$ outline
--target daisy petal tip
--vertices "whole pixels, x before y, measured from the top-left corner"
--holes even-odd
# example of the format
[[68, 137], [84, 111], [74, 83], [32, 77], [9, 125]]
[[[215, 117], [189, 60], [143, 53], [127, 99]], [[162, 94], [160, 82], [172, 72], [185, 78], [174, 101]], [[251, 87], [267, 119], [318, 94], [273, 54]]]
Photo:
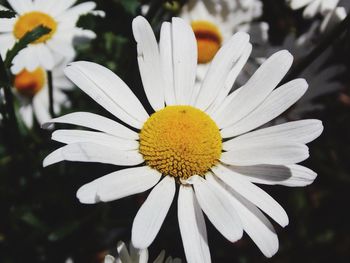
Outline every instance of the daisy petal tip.
[[57, 149], [46, 157], [43, 161], [43, 166], [44, 168], [56, 163], [57, 163], [64, 160], [64, 157], [62, 155], [61, 149]]
[[132, 235], [131, 239], [132, 245], [137, 249], [141, 249], [139, 250], [146, 249], [148, 248], [148, 244], [146, 244], [140, 240], [142, 239], [140, 238], [139, 238], [137, 233], [134, 233], [136, 232], [132, 230]]
[[83, 186], [79, 188], [76, 194], [76, 196], [80, 203], [87, 204], [94, 204], [100, 202], [100, 200], [96, 192], [91, 189], [86, 185], [83, 185]]
[[292, 64], [294, 59], [293, 55], [287, 50], [285, 49], [283, 50], [281, 50], [275, 53], [274, 55], [281, 57], [281, 59], [285, 61], [287, 63], [288, 61], [288, 64]]
[[50, 121], [48, 122], [43, 123], [39, 126], [43, 129], [48, 130], [52, 130], [54, 128], [54, 124]]
[[248, 33], [240, 31], [233, 35], [234, 37], [238, 37], [246, 41], [247, 42], [249, 42], [250, 38], [250, 35]]

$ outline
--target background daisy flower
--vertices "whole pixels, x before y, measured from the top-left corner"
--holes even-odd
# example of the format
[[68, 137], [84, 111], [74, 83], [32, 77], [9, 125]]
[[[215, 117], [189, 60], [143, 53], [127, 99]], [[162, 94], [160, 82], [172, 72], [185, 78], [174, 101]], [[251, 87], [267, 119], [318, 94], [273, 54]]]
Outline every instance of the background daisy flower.
[[[104, 260], [104, 263], [147, 263], [149, 258], [148, 250], [146, 249], [141, 249], [141, 250], [134, 248], [131, 243], [128, 251], [128, 249], [124, 242], [120, 241], [117, 246], [117, 249], [118, 257], [116, 258], [110, 255], [107, 255]], [[164, 263], [162, 262], [171, 263], [181, 263], [182, 261], [178, 258], [174, 258], [174, 259], [170, 256], [168, 256], [165, 260], [165, 252], [163, 249], [161, 252], [153, 262], [154, 263]]]
[[288, 0], [290, 7], [295, 10], [299, 9], [304, 8], [303, 15], [305, 18], [310, 19], [316, 17], [317, 14], [321, 14], [324, 18], [321, 27], [321, 32], [331, 28], [340, 21], [344, 20], [347, 12], [345, 7], [340, 6], [340, 7], [336, 6], [340, 3], [342, 5], [347, 5], [343, 1], [335, 0]]
[[286, 0], [288, 1], [291, 8], [295, 10], [303, 8], [305, 8], [303, 12], [303, 16], [306, 18], [311, 18], [315, 17], [318, 13], [320, 13], [325, 16], [326, 15], [335, 9], [339, 2], [339, 0]]
[[211, 262], [203, 211], [219, 232], [229, 241], [234, 242], [241, 238], [245, 230], [266, 257], [270, 257], [278, 251], [278, 239], [273, 227], [262, 211], [283, 227], [289, 222], [286, 212], [272, 197], [254, 184], [256, 183], [273, 185], [304, 186], [313, 182], [317, 174], [307, 168], [296, 164], [308, 158], [308, 148], [305, 144], [317, 138], [322, 131], [322, 123], [317, 120], [303, 120], [257, 130], [255, 129], [275, 118], [295, 103], [308, 90], [305, 79], [296, 79], [275, 88], [290, 68], [293, 58], [288, 51], [280, 51], [269, 57], [242, 88], [230, 93], [232, 83], [244, 64], [240, 56], [251, 46], [247, 33], [238, 33], [231, 37], [216, 54], [200, 88], [196, 90], [195, 81], [197, 62], [197, 49], [195, 36], [190, 26], [183, 19], [173, 18], [172, 23], [165, 22], [162, 26], [159, 46], [148, 22], [142, 16], [133, 20], [133, 31], [137, 46], [139, 68], [146, 95], [155, 112], [150, 116], [136, 97], [124, 82], [110, 70], [91, 62], [75, 62], [65, 69], [66, 75], [87, 94], [123, 123], [131, 127], [95, 114], [84, 112], [76, 112], [52, 120], [43, 127], [55, 123], [66, 123], [86, 127], [97, 131], [75, 130], [57, 130], [52, 135], [52, 139], [66, 144], [45, 158], [43, 165], [47, 166], [64, 160], [71, 161], [107, 163], [127, 167], [97, 179], [81, 187], [76, 194], [81, 203], [90, 204], [115, 200], [153, 188], [137, 213], [132, 226], [132, 244], [140, 250], [149, 247], [158, 233], [174, 198], [177, 184], [179, 189], [177, 204], [179, 225], [187, 262]]
[[[22, 119], [26, 126], [30, 128], [33, 126], [33, 117], [35, 117], [39, 124], [49, 121], [52, 117], [49, 111], [49, 95], [48, 78], [47, 73], [44, 68], [39, 67], [32, 71], [23, 70], [14, 76], [13, 86], [14, 92], [19, 102], [19, 112]], [[55, 113], [58, 114], [62, 106], [68, 107], [70, 103], [64, 91], [72, 90], [74, 86], [65, 76], [63, 70], [69, 62], [65, 61], [58, 65], [52, 70], [53, 90], [54, 103], [53, 108]]]
[[247, 80], [247, 75], [245, 71], [251, 75], [260, 64], [259, 62], [264, 55], [262, 51], [268, 40], [268, 35], [267, 33], [268, 27], [267, 23], [261, 22], [255, 22], [253, 21], [262, 15], [262, 4], [259, 0], [245, 1], [236, 0], [232, 1], [190, 0], [183, 8], [180, 16], [184, 19], [188, 21], [191, 25], [196, 37], [198, 49], [198, 70], [197, 77], [199, 82], [202, 82], [206, 73], [209, 64], [212, 60], [217, 52], [223, 44], [230, 39], [233, 33], [240, 31], [248, 32], [251, 37], [251, 42], [256, 46], [250, 57], [248, 53], [246, 55], [249, 59], [247, 64], [240, 74], [238, 81], [241, 84]]
[[95, 33], [89, 30], [84, 30], [75, 26], [80, 16], [86, 14], [93, 12], [96, 6], [95, 2], [86, 2], [73, 6], [76, 1], [68, 0], [8, 0], [8, 2], [14, 11], [18, 14], [17, 17], [10, 19], [0, 19], [0, 52], [2, 57], [5, 57], [7, 50], [13, 47], [16, 41], [21, 38], [28, 32], [40, 25], [50, 28], [51, 32], [43, 36], [27, 47], [19, 52], [13, 61], [13, 65], [11, 69], [14, 74], [17, 74], [23, 70], [32, 71], [40, 67], [46, 70], [52, 70], [57, 63], [64, 59], [70, 59], [75, 56], [75, 51], [73, 45], [73, 39], [76, 37], [95, 38]]

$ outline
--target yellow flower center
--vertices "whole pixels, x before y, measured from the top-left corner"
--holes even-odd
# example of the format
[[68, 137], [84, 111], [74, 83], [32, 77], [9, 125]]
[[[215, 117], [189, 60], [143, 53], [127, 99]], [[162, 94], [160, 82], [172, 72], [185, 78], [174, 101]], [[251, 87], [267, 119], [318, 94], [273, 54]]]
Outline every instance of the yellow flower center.
[[148, 165], [165, 175], [169, 175], [181, 179], [186, 179], [193, 175], [197, 175], [204, 176], [207, 171], [217, 163], [221, 155], [222, 149], [222, 140], [219, 129], [214, 121], [204, 112], [191, 106], [169, 106], [154, 113], [145, 123], [140, 133], [140, 145], [139, 150]]
[[214, 57], [217, 52], [220, 48], [222, 43], [222, 36], [218, 27], [214, 24], [210, 22], [202, 20], [194, 21], [191, 24], [191, 25], [196, 37], [198, 50], [198, 63], [207, 63], [211, 61]]
[[31, 31], [40, 25], [47, 27], [51, 29], [50, 33], [44, 35], [35, 41], [34, 44], [46, 42], [48, 40], [53, 36], [57, 29], [57, 22], [50, 16], [44, 13], [36, 11], [26, 13], [20, 16], [15, 24], [14, 29], [14, 35], [17, 39], [21, 39], [26, 33]]
[[26, 96], [31, 97], [38, 93], [44, 86], [46, 81], [46, 75], [45, 71], [41, 68], [37, 68], [35, 71], [31, 72], [27, 71], [28, 70], [23, 70], [18, 74], [15, 76], [14, 81], [14, 85], [18, 92], [23, 95]]

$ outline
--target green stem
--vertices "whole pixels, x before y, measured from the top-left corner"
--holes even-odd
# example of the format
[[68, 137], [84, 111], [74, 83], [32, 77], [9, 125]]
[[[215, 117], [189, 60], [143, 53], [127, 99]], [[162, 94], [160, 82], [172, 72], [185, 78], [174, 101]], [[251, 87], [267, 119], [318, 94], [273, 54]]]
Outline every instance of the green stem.
[[297, 77], [316, 60], [322, 53], [334, 43], [334, 41], [340, 37], [344, 31], [349, 30], [350, 26], [350, 14], [348, 14], [346, 18], [333, 30], [324, 37], [319, 43], [306, 57], [293, 67], [293, 70], [287, 75], [283, 81], [283, 82], [287, 82]]
[[4, 97], [5, 101], [4, 114], [3, 118], [4, 118], [5, 133], [7, 137], [5, 141], [8, 145], [10, 151], [16, 151], [16, 149], [20, 140], [19, 138], [20, 134], [16, 117], [14, 107], [14, 103], [13, 94], [11, 88], [11, 83], [9, 75], [1, 56], [0, 54], [0, 87], [3, 87], [4, 91]]
[[53, 82], [52, 73], [51, 71], [47, 71], [48, 84], [48, 88], [49, 104], [49, 111], [52, 118], [56, 117], [55, 116], [54, 109], [53, 90]]

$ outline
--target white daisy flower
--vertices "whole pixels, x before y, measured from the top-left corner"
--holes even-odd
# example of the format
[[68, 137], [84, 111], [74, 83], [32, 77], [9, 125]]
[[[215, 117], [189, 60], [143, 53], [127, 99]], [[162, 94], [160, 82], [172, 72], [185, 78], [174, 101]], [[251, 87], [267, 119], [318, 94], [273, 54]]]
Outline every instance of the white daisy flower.
[[[15, 75], [13, 84], [14, 92], [19, 102], [19, 112], [22, 119], [26, 126], [30, 129], [33, 125], [33, 117], [35, 116], [39, 124], [49, 121], [52, 117], [49, 112], [49, 97], [48, 78], [47, 73], [43, 68], [39, 67], [31, 72], [24, 69], [19, 73]], [[53, 103], [54, 112], [58, 114], [62, 106], [68, 107], [70, 103], [64, 91], [70, 90], [75, 86], [64, 76], [63, 68], [69, 63], [65, 61], [56, 66], [52, 71], [53, 91], [54, 105]]]
[[[339, 22], [345, 19], [347, 13], [346, 8], [342, 7], [337, 7], [339, 0], [288, 0], [290, 7], [295, 10], [305, 8], [303, 12], [303, 16], [308, 19], [313, 18], [320, 13], [324, 17], [323, 21], [321, 25], [321, 32], [324, 32], [327, 28], [331, 28]], [[347, 5], [341, 1], [340, 4], [343, 5]]]
[[93, 11], [96, 5], [94, 2], [87, 2], [71, 7], [75, 4], [76, 0], [62, 0], [58, 1], [54, 0], [8, 0], [8, 2], [18, 15], [16, 18], [8, 19], [0, 19], [0, 52], [2, 57], [5, 57], [7, 50], [13, 47], [16, 41], [21, 38], [28, 32], [32, 30], [39, 25], [43, 25], [51, 29], [50, 33], [43, 36], [26, 48], [20, 51], [13, 61], [13, 65], [11, 69], [14, 74], [17, 74], [23, 70], [32, 71], [39, 67], [43, 68], [46, 70], [52, 70], [57, 63], [64, 58], [69, 59], [73, 58], [75, 54], [72, 40], [76, 37], [94, 38], [96, 33], [76, 27], [76, 23], [81, 15], [89, 13]]
[[199, 90], [195, 88], [197, 60], [197, 49], [195, 36], [190, 26], [180, 18], [173, 18], [172, 23], [166, 22], [162, 25], [159, 46], [148, 22], [142, 16], [133, 20], [133, 31], [137, 44], [139, 69], [146, 95], [155, 112], [150, 116], [126, 84], [111, 71], [99, 65], [88, 62], [75, 62], [65, 69], [66, 75], [85, 92], [118, 119], [132, 128], [110, 119], [95, 114], [84, 112], [72, 113], [52, 120], [43, 127], [47, 127], [54, 123], [67, 123], [85, 127], [98, 131], [70, 130], [57, 130], [51, 135], [54, 140], [67, 144], [47, 156], [42, 165], [46, 166], [62, 161], [100, 162], [129, 167], [97, 179], [81, 187], [76, 194], [81, 203], [90, 204], [115, 200], [153, 188], [134, 219], [132, 230], [132, 244], [139, 249], [145, 249], [153, 242], [173, 201], [177, 184], [179, 189], [177, 204], [179, 224], [187, 262], [211, 262], [203, 211], [219, 232], [231, 242], [237, 241], [245, 231], [268, 258], [278, 251], [278, 239], [273, 227], [263, 212], [283, 227], [288, 224], [288, 216], [282, 207], [270, 196], [253, 183], [293, 186], [304, 186], [312, 183], [316, 176], [315, 172], [296, 164], [309, 157], [307, 144], [319, 136], [323, 128], [319, 120], [303, 120], [257, 130], [255, 129], [273, 119], [294, 104], [308, 90], [305, 79], [295, 79], [275, 89], [291, 66], [293, 58], [289, 52], [281, 51], [273, 55], [261, 66], [244, 86], [230, 94], [232, 83], [243, 66], [242, 54], [251, 47], [248, 33], [237, 33], [221, 47], [215, 56]]
[[[329, 61], [333, 54], [333, 49], [329, 48], [324, 52], [304, 70], [301, 74], [302, 77], [309, 80], [309, 88], [305, 94], [288, 112], [287, 119], [300, 119], [307, 113], [314, 110], [323, 109], [322, 105], [317, 103], [316, 98], [339, 91], [343, 86], [337, 79], [339, 75], [345, 72], [345, 66], [341, 64], [330, 64]], [[294, 33], [290, 33], [285, 39], [281, 46], [270, 47], [270, 49], [266, 52], [270, 55], [282, 49], [286, 49], [290, 51], [297, 63], [304, 59], [317, 44], [320, 36], [319, 27], [319, 23], [315, 21], [308, 31], [298, 37]], [[279, 118], [278, 122], [287, 120], [284, 118]]]
[[297, 10], [303, 8], [305, 8], [303, 12], [303, 16], [306, 18], [312, 18], [316, 16], [316, 15], [320, 13], [324, 16], [331, 12], [335, 9], [339, 2], [339, 0], [287, 0], [289, 4], [292, 9]]
[[[209, 0], [190, 0], [183, 8], [180, 16], [184, 19], [188, 21], [191, 25], [196, 37], [198, 49], [198, 72], [197, 77], [199, 82], [202, 82], [210, 63], [221, 46], [229, 40], [233, 33], [240, 31], [249, 32], [251, 36], [251, 40], [256, 48], [246, 66], [241, 73], [245, 75], [240, 77], [239, 82], [244, 82], [247, 80], [245, 73], [246, 69], [250, 73], [260, 65], [254, 58], [259, 60], [263, 53], [258, 51], [258, 47], [264, 45], [268, 40], [268, 27], [267, 23], [261, 22], [253, 22], [253, 20], [261, 16], [262, 12], [262, 3], [258, 0], [243, 1], [239, 0], [230, 1], [226, 0], [217, 1]], [[247, 57], [249, 57], [249, 53], [247, 50]]]
[[[107, 255], [104, 260], [104, 263], [147, 263], [149, 258], [149, 256], [147, 248], [145, 249], [135, 249], [131, 243], [128, 249], [124, 242], [120, 241], [117, 246], [118, 257], [116, 258], [110, 255]], [[174, 259], [170, 256], [165, 259], [165, 251], [163, 250], [153, 262], [154, 263], [181, 263], [182, 261], [178, 258], [174, 258]]]

